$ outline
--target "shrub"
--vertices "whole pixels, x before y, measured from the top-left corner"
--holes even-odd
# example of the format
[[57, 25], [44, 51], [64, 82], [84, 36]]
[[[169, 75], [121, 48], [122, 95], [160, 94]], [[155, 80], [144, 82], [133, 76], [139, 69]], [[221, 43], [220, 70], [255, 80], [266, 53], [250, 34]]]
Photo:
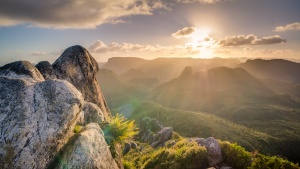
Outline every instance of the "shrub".
[[251, 164], [252, 157], [250, 152], [248, 152], [243, 148], [235, 143], [236, 144], [234, 144], [227, 142], [221, 142], [221, 148], [223, 160], [223, 162], [234, 168], [241, 169], [247, 169]]
[[74, 130], [74, 133], [78, 134], [76, 133], [80, 133], [83, 128], [82, 126], [78, 125], [77, 124], [74, 128], [73, 132]]
[[104, 130], [105, 139], [108, 144], [113, 146], [116, 143], [120, 143], [122, 144], [129, 140], [133, 138], [133, 136], [137, 134], [138, 133], [137, 131], [138, 129], [134, 123], [134, 120], [129, 121], [125, 120], [126, 119], [118, 114], [116, 116], [111, 119], [109, 123], [105, 126], [103, 132]]
[[188, 140], [182, 140], [178, 142], [172, 147], [168, 148], [163, 148], [156, 150], [150, 154], [149, 155], [147, 159], [141, 168], [148, 169], [157, 168], [184, 169], [203, 168], [207, 167], [207, 153], [205, 148], [197, 145], [196, 143], [187, 141]]
[[256, 169], [260, 168], [265, 169], [299, 169], [299, 168], [298, 164], [294, 164], [288, 161], [278, 157], [274, 156], [270, 157], [271, 156], [266, 156], [261, 154], [257, 154], [257, 155], [254, 160], [250, 168], [248, 169]]

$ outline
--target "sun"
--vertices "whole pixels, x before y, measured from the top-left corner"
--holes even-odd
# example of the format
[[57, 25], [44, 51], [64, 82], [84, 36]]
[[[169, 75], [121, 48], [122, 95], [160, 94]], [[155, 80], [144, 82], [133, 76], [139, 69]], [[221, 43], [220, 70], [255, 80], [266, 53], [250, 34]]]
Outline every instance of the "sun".
[[186, 43], [193, 48], [193, 50], [199, 51], [199, 57], [202, 58], [209, 58], [213, 57], [213, 53], [212, 49], [213, 49], [215, 45], [215, 40], [209, 36], [211, 31], [209, 28], [201, 28], [203, 29], [197, 28], [197, 30], [191, 34], [190, 38], [191, 38], [190, 42]]

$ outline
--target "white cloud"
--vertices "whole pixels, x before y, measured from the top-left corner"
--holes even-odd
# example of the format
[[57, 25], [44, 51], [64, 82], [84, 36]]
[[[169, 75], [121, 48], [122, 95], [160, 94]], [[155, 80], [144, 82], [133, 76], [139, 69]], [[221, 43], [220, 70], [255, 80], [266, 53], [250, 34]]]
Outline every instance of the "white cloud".
[[258, 54], [271, 55], [284, 55], [282, 56], [289, 55], [294, 55], [295, 53], [295, 51], [293, 50], [276, 50], [266, 49], [262, 49], [264, 50], [260, 50], [254, 51], [254, 54]]
[[222, 46], [236, 46], [253, 45], [263, 45], [281, 43], [286, 43], [286, 40], [282, 38], [278, 35], [276, 35], [265, 37], [260, 38], [260, 39], [256, 36], [252, 34], [248, 35], [242, 35], [227, 37], [221, 40], [219, 40], [219, 45]]
[[121, 43], [121, 44], [113, 42], [110, 44], [106, 44], [102, 41], [98, 40], [88, 48], [91, 53], [114, 53], [139, 52], [148, 52], [163, 53], [173, 55], [174, 55], [195, 54], [200, 52], [200, 50], [188, 44], [184, 45], [165, 46], [159, 45], [146, 45], [127, 43]]
[[28, 55], [33, 56], [42, 56], [47, 54], [45, 52], [35, 51], [33, 52], [32, 52]]
[[166, 8], [166, 4], [161, 0], [87, 0], [40, 0], [42, 1], [34, 0], [0, 0], [0, 26], [8, 26], [20, 24], [27, 24], [30, 26], [38, 27], [57, 28], [93, 28], [104, 23], [117, 23], [122, 22], [122, 17], [133, 15], [148, 15], [152, 14], [153, 10], [160, 8]]
[[284, 26], [279, 26], [274, 29], [275, 32], [282, 32], [294, 30], [300, 30], [300, 22], [296, 22], [294, 23], [288, 24]]
[[186, 27], [182, 29], [177, 31], [178, 32], [173, 33], [172, 36], [177, 39], [186, 38], [191, 37], [191, 35], [198, 29], [195, 27]]
[[219, 2], [225, 1], [227, 0], [177, 0], [177, 2], [186, 3], [193, 3], [198, 2], [204, 4], [211, 4]]

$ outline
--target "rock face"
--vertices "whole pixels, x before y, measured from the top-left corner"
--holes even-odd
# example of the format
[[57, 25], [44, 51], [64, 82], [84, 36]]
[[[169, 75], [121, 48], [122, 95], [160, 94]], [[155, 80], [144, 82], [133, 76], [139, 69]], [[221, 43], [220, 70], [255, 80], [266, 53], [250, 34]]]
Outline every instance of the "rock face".
[[[27, 61], [20, 61], [11, 63], [0, 67], [0, 168], [35, 168], [40, 169], [50, 167], [49, 165], [67, 146], [68, 148], [63, 157], [68, 161], [61, 166], [61, 168], [105, 168], [113, 169], [118, 168], [104, 139], [102, 131], [98, 125], [90, 122], [102, 123], [110, 114], [104, 99], [95, 77], [98, 67], [96, 62], [85, 49], [79, 46], [75, 46], [67, 49], [52, 67], [49, 62], [40, 62], [37, 66], [37, 68]], [[85, 125], [82, 133], [74, 135], [74, 129], [77, 124]]]
[[86, 126], [84, 131], [73, 137], [77, 137], [72, 142], [64, 147], [59, 157], [59, 162], [54, 162], [55, 166], [50, 166], [58, 169], [71, 168], [89, 168], [94, 169], [98, 168], [103, 169], [116, 169], [118, 168], [116, 163], [111, 156], [109, 148], [105, 141], [103, 132], [97, 123], [91, 123]]
[[204, 146], [205, 146], [207, 150], [208, 160], [209, 166], [213, 167], [218, 165], [222, 160], [221, 147], [217, 140], [212, 137], [210, 137], [206, 139], [202, 138], [196, 138], [195, 140], [199, 145]]
[[156, 147], [163, 146], [165, 142], [171, 139], [173, 131], [173, 128], [171, 127], [163, 127], [156, 119], [152, 119], [148, 117], [145, 117], [141, 123], [140, 125], [140, 129], [139, 136], [143, 142], [149, 143], [152, 147]]
[[92, 103], [88, 102], [84, 102], [83, 110], [84, 114], [84, 124], [87, 124], [92, 122], [99, 123], [97, 124], [104, 122], [104, 116], [100, 108], [96, 105]]
[[58, 79], [57, 78], [57, 77], [54, 72], [54, 70], [51, 64], [47, 61], [44, 61], [40, 62], [35, 66], [41, 73], [46, 80]]
[[16, 78], [20, 78], [25, 79], [25, 77], [27, 81], [35, 82], [39, 82], [44, 81], [44, 79], [40, 72], [29, 62], [27, 61], [17, 61], [5, 65], [1, 67], [0, 68], [0, 76], [7, 76]]
[[66, 81], [57, 80], [51, 81], [46, 81], [33, 84], [21, 79], [14, 79], [7, 77], [0, 77], [0, 132], [0, 168], [44, 168], [52, 158], [71, 136], [73, 132], [72, 130], [73, 129], [81, 115], [82, 117], [81, 109], [83, 102], [83, 98], [76, 88]]
[[106, 102], [104, 98], [99, 85], [96, 78], [96, 74], [99, 69], [97, 62], [95, 60], [89, 53], [86, 49], [80, 46], [73, 46], [66, 49], [58, 59], [52, 65], [55, 73], [59, 79], [63, 79], [68, 81], [72, 84], [81, 92], [83, 96], [86, 101], [91, 102], [99, 106], [103, 113], [105, 118], [110, 117], [110, 112]]

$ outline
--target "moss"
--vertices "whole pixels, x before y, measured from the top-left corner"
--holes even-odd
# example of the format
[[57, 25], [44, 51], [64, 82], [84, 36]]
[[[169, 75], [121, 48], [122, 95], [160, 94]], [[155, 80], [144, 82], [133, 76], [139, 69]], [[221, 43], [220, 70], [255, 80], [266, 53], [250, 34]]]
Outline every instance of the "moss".
[[81, 132], [83, 128], [81, 125], [77, 125], [75, 126], [73, 131], [75, 132], [73, 133], [77, 133], [76, 134]]

